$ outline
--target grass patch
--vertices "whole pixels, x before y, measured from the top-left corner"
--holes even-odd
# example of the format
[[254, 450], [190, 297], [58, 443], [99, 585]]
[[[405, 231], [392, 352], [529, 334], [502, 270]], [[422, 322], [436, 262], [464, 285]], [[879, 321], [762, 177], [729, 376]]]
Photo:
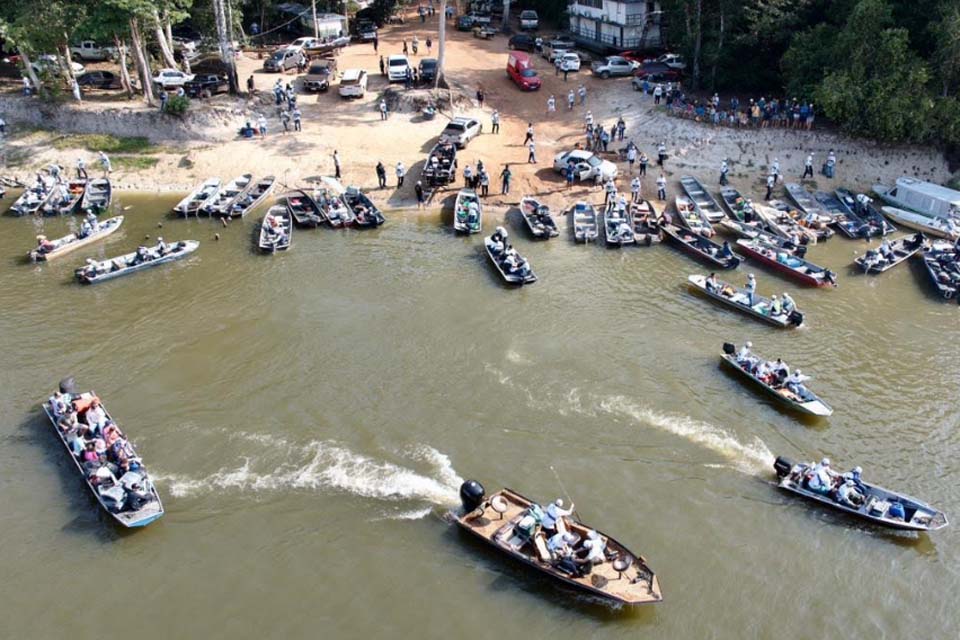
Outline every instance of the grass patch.
[[55, 138], [51, 143], [53, 147], [58, 149], [83, 148], [93, 152], [102, 151], [109, 153], [151, 153], [157, 150], [147, 137], [136, 136], [132, 137], [123, 137], [106, 134], [67, 134]]
[[111, 162], [114, 168], [123, 170], [136, 171], [150, 169], [156, 166], [159, 162], [159, 158], [146, 156], [116, 156], [111, 158]]

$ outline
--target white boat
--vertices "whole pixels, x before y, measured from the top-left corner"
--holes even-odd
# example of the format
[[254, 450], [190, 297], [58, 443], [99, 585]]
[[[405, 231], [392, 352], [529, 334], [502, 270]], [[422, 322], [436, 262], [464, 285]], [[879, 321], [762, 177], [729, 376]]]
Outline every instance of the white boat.
[[82, 238], [76, 234], [72, 233], [51, 242], [44, 248], [38, 247], [28, 253], [30, 259], [36, 261], [49, 261], [104, 238], [119, 229], [125, 216], [116, 216], [98, 222], [97, 230]]
[[576, 241], [587, 243], [592, 240], [596, 240], [598, 236], [598, 226], [596, 209], [593, 205], [585, 202], [578, 202], [571, 208], [570, 213], [574, 229], [574, 234]]
[[213, 177], [208, 179], [173, 207], [173, 211], [180, 216], [185, 217], [191, 215], [195, 215], [218, 194], [221, 183], [221, 179], [217, 177]]
[[159, 245], [152, 247], [146, 248], [141, 256], [135, 251], [115, 258], [102, 261], [88, 260], [86, 266], [76, 269], [75, 275], [81, 284], [93, 284], [112, 279], [181, 259], [195, 251], [199, 246], [199, 242], [190, 240], [168, 243], [166, 251], [161, 252]]
[[874, 185], [873, 190], [877, 195], [891, 206], [912, 211], [932, 217], [948, 218], [953, 217], [960, 217], [960, 192], [943, 186], [908, 177], [897, 178], [896, 185], [892, 189], [884, 185]]
[[636, 238], [628, 214], [622, 213], [615, 202], [611, 201], [606, 208], [604, 215], [604, 230], [606, 245], [611, 246], [620, 247], [627, 244], [635, 244]]
[[285, 205], [275, 205], [269, 209], [267, 213], [261, 221], [258, 239], [258, 247], [262, 252], [273, 253], [279, 250], [286, 250], [291, 246], [293, 229], [292, 220], [292, 214]]
[[891, 206], [882, 206], [881, 211], [894, 222], [904, 227], [923, 232], [925, 234], [954, 241], [960, 238], [960, 220], [952, 218], [933, 217]]
[[454, 207], [454, 214], [453, 225], [456, 232], [469, 234], [478, 233], [482, 230], [482, 207], [480, 199], [475, 191], [471, 189], [462, 189], [457, 194]]

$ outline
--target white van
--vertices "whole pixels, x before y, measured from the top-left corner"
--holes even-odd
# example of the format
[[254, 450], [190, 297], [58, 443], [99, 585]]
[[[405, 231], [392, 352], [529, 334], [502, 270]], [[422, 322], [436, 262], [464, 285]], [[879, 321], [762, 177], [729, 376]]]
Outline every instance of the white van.
[[537, 30], [539, 25], [538, 16], [537, 12], [533, 10], [523, 10], [520, 15], [520, 26], [522, 30]]
[[366, 71], [361, 69], [348, 69], [342, 75], [338, 91], [341, 97], [364, 97], [368, 80]]

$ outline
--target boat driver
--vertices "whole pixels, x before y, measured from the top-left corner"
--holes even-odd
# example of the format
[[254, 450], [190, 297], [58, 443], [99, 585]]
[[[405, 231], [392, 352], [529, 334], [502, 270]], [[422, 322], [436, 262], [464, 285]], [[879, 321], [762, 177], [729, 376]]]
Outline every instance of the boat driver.
[[858, 489], [852, 478], [846, 478], [837, 491], [837, 498], [840, 503], [856, 509], [860, 508], [863, 504], [864, 500], [864, 495]]
[[823, 494], [827, 494], [832, 490], [833, 480], [833, 474], [830, 468], [830, 460], [824, 457], [820, 462], [812, 467], [808, 480], [808, 488], [813, 491]]

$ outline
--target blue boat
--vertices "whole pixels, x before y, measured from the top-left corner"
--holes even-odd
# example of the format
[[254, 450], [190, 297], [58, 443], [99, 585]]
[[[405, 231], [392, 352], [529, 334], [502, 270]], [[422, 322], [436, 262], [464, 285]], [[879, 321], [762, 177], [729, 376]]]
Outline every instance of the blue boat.
[[[69, 440], [70, 432], [66, 432], [58, 426], [62, 417], [57, 414], [52, 397], [43, 404], [43, 409], [65, 449], [90, 490], [105, 512], [117, 523], [126, 528], [137, 528], [146, 526], [163, 516], [164, 510], [160, 497], [133, 447], [107, 411], [101, 404], [109, 426], [102, 428], [114, 442], [122, 442], [120, 448], [128, 459], [135, 462], [128, 471], [112, 462], [105, 464], [82, 462], [80, 457], [74, 453]], [[60, 382], [59, 390], [63, 397], [76, 412], [78, 425], [86, 425], [87, 413], [92, 401], [98, 398], [93, 391], [79, 394], [75, 392], [73, 378], [68, 378]]]

